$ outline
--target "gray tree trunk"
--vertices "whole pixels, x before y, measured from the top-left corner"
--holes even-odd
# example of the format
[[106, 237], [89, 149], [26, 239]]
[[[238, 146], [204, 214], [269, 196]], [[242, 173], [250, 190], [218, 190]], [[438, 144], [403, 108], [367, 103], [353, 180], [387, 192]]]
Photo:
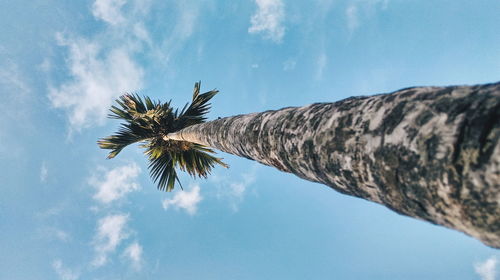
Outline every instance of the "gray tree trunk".
[[382, 204], [399, 213], [458, 230], [476, 238], [490, 246], [500, 249], [500, 83], [473, 86], [429, 87], [408, 88], [391, 93], [366, 97], [355, 97], [332, 103], [322, 103], [230, 117], [192, 126], [168, 135], [168, 139], [189, 141], [212, 147], [228, 153], [248, 158], [293, 174], [308, 180], [325, 184], [342, 193], [362, 198]]

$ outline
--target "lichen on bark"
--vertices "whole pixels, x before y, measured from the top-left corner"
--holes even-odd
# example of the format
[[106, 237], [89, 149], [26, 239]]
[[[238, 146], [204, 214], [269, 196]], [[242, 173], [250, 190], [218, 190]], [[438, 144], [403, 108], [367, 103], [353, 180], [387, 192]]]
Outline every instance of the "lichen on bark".
[[266, 164], [308, 180], [325, 184], [340, 192], [380, 203], [399, 213], [458, 230], [472, 236], [493, 247], [500, 249], [500, 83], [473, 86], [425, 87], [408, 88], [391, 93], [364, 97], [354, 97], [332, 103], [320, 103], [304, 106], [229, 117], [189, 127], [168, 136], [174, 139], [195, 142]]

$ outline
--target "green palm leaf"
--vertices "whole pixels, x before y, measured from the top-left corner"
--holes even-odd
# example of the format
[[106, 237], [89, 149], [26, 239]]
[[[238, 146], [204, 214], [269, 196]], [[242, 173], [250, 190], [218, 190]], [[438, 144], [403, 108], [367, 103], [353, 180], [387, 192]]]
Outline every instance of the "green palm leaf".
[[181, 112], [180, 120], [185, 123], [186, 127], [194, 124], [203, 123], [206, 119], [205, 114], [209, 112], [210, 107], [209, 100], [219, 92], [217, 90], [213, 90], [199, 95], [201, 83], [196, 83], [193, 93], [192, 103], [191, 103], [188, 108], [187, 104]]
[[150, 163], [148, 167], [152, 178], [160, 190], [170, 191], [174, 189], [176, 180], [180, 184], [176, 171], [177, 167], [194, 177], [201, 177], [206, 178], [210, 173], [212, 168], [219, 164], [223, 166], [228, 167], [221, 159], [212, 155], [214, 151], [201, 145], [183, 141], [165, 140], [163, 136], [191, 125], [205, 122], [210, 107], [209, 100], [219, 92], [215, 90], [200, 94], [201, 82], [195, 83], [191, 105], [187, 104], [178, 115], [178, 110], [174, 111], [169, 102], [162, 103], [158, 101], [154, 101], [147, 97], [142, 98], [135, 94], [125, 94], [116, 100], [116, 104], [111, 107], [109, 117], [115, 119], [120, 119], [124, 121], [117, 132], [113, 135], [98, 140], [99, 148], [111, 150], [107, 158], [112, 158], [119, 154], [125, 147], [131, 144], [141, 142]]

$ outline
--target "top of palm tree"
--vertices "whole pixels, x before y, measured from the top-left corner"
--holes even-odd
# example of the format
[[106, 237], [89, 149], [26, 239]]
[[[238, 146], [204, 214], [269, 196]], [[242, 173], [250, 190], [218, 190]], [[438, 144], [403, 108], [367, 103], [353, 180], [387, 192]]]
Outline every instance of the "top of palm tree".
[[113, 158], [120, 153], [123, 148], [131, 144], [140, 142], [149, 160], [149, 168], [152, 179], [156, 182], [159, 189], [169, 191], [173, 190], [176, 181], [180, 183], [176, 170], [178, 166], [182, 171], [186, 171], [192, 176], [207, 177], [213, 167], [217, 164], [227, 167], [219, 158], [212, 156], [214, 151], [204, 146], [184, 141], [168, 140], [163, 139], [166, 135], [192, 125], [205, 122], [207, 114], [210, 108], [209, 100], [219, 92], [215, 90], [200, 94], [201, 82], [196, 82], [194, 88], [192, 102], [185, 105], [181, 111], [175, 110], [170, 105], [171, 101], [166, 102], [154, 101], [145, 96], [141, 98], [138, 94], [125, 94], [116, 100], [117, 105], [111, 107], [109, 117], [111, 118], [123, 120], [118, 131], [112, 135], [98, 140], [99, 148], [111, 150], [107, 158]]

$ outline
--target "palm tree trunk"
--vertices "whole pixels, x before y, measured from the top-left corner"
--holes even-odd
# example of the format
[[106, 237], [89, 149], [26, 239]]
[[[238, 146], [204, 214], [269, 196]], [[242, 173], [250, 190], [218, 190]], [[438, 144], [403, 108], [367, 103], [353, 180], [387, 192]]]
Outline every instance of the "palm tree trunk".
[[493, 247], [500, 248], [500, 83], [473, 86], [421, 87], [403, 89], [392, 93], [365, 97], [355, 97], [332, 103], [319, 103], [301, 107], [291, 107], [278, 110], [230, 117], [188, 127], [178, 132], [167, 135], [166, 139], [190, 141], [215, 148], [225, 152], [251, 159], [308, 180], [325, 184], [342, 193], [362, 198], [382, 204], [399, 213], [458, 230], [472, 236]]

